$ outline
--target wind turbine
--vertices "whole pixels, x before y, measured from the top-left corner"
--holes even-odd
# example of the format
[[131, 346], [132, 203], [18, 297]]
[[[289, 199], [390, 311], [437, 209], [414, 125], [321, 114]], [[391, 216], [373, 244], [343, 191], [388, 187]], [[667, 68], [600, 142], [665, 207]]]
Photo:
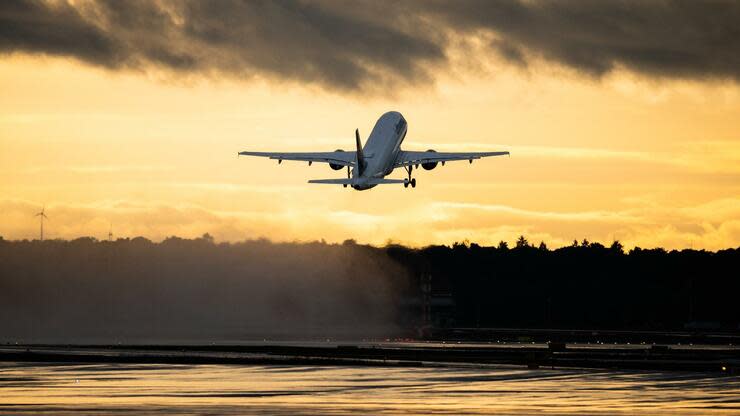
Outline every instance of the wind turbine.
[[40, 217], [40, 241], [43, 241], [43, 230], [44, 230], [43, 226], [44, 222], [44, 218], [48, 219], [48, 216], [44, 213], [45, 209], [45, 206], [42, 206], [42, 210], [34, 216]]

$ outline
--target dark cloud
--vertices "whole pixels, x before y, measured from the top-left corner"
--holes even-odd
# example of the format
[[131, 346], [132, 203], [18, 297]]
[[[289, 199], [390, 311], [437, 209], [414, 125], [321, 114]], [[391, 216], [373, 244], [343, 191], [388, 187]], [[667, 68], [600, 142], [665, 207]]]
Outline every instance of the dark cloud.
[[17, 0], [10, 0], [0, 3], [0, 51], [7, 52], [19, 51], [24, 52], [71, 56], [90, 62], [109, 67], [114, 66], [121, 59], [120, 54], [121, 45], [116, 43], [114, 39], [94, 24], [85, 20], [76, 9], [64, 4], [53, 7], [40, 2]]
[[429, 80], [424, 63], [444, 61], [443, 43], [431, 33], [425, 36], [422, 22], [407, 29], [400, 7], [380, 7], [375, 3], [309, 3], [298, 1], [226, 1], [211, 2], [189, 1], [104, 1], [90, 2], [74, 7], [66, 4], [16, 0], [0, 3], [0, 51], [40, 53], [75, 57], [85, 62], [110, 68], [123, 67], [147, 68], [158, 67], [179, 72], [217, 73], [239, 78], [248, 78], [258, 75], [319, 84], [330, 89], [349, 90], [388, 84], [389, 79]]
[[492, 45], [498, 49], [504, 41], [503, 57], [517, 63], [523, 60], [521, 51], [526, 51], [529, 56], [561, 64], [598, 77], [621, 65], [639, 73], [660, 77], [717, 78], [740, 80], [740, 2], [730, 1], [525, 1], [494, 2], [479, 0], [440, 2], [431, 4], [427, 11], [452, 28], [465, 31], [488, 30], [501, 39]]
[[[416, 84], [431, 81], [433, 71], [451, 65], [445, 52], [450, 46], [450, 35], [469, 37], [481, 35], [490, 41], [488, 52], [521, 67], [538, 60], [561, 65], [598, 77], [620, 66], [649, 76], [667, 77], [740, 79], [740, 3], [732, 1], [619, 1], [495, 1], [474, 0], [402, 2], [288, 1], [97, 1], [68, 3], [13, 0], [0, 2], [0, 51], [70, 56], [106, 68], [159, 68], [181, 73], [218, 74], [242, 79], [260, 76], [317, 84], [327, 88], [342, 91], [393, 87], [396, 82]], [[487, 59], [485, 54], [470, 59]]]

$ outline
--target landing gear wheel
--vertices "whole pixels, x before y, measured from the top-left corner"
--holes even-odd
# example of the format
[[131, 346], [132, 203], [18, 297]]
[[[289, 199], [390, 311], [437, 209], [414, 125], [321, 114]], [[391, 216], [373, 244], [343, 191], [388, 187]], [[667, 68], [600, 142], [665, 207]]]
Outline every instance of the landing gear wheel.
[[343, 184], [343, 187], [346, 188], [347, 188], [347, 184]]
[[411, 177], [413, 169], [413, 165], [409, 165], [405, 170], [406, 170], [408, 174], [408, 178], [404, 183], [404, 187], [407, 188], [409, 184], [414, 188], [415, 188], [416, 184], [416, 179]]

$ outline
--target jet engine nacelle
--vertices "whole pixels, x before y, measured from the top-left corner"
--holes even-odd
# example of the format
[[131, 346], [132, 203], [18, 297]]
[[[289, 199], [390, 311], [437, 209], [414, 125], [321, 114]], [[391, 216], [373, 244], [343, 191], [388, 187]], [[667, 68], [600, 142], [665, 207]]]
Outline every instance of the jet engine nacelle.
[[[438, 162], [426, 162], [428, 163], [423, 163], [421, 164], [424, 170], [432, 170], [437, 166]], [[436, 154], [436, 151], [432, 149], [430, 149], [426, 151], [429, 152], [435, 152]]]
[[[344, 168], [344, 167], [345, 166], [336, 164], [330, 163], [329, 162], [329, 166], [334, 170], [340, 170]], [[337, 149], [336, 152], [343, 152], [345, 151], [341, 149]]]

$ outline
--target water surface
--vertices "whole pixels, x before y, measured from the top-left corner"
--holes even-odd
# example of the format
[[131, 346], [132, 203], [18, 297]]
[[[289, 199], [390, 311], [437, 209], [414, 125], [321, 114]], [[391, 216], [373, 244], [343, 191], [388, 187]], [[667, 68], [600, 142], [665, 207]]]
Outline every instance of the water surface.
[[259, 412], [269, 414], [488, 414], [492, 413], [524, 415], [535, 414], [628, 414], [673, 415], [740, 414], [740, 377], [723, 377], [712, 374], [578, 370], [530, 370], [519, 368], [449, 368], [339, 367], [207, 365], [111, 364], [46, 364], [0, 363], [0, 413], [5, 414], [118, 414], [129, 411], [145, 414], [242, 414]]

